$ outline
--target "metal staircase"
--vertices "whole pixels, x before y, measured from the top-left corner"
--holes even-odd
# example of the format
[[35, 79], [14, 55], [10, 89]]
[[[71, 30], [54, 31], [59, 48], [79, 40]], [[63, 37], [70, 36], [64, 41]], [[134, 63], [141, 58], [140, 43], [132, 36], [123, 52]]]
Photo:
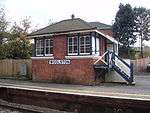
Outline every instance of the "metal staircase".
[[[119, 76], [120, 75], [128, 84], [133, 84], [134, 80], [133, 82], [133, 66], [132, 62], [131, 64], [129, 64], [126, 62], [121, 58], [113, 52], [112, 51], [108, 51], [104, 53], [94, 64], [94, 68], [96, 71], [97, 72], [101, 72], [99, 71], [105, 70], [104, 73], [105, 71], [104, 75], [108, 72], [113, 70], [117, 72]], [[101, 61], [104, 63], [102, 64], [103, 63], [98, 64], [99, 61]]]

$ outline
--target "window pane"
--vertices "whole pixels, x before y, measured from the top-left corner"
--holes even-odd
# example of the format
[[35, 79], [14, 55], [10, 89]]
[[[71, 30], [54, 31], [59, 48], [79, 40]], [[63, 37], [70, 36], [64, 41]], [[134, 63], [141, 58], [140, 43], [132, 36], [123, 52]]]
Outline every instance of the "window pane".
[[41, 40], [37, 40], [36, 43], [36, 54], [39, 55], [43, 55], [44, 54], [44, 50], [43, 45], [44, 43], [42, 39]]
[[86, 53], [90, 53], [90, 45], [86, 45], [85, 51]]
[[69, 46], [69, 53], [72, 53], [72, 46]]
[[50, 48], [49, 47], [45, 49], [47, 50], [45, 51], [46, 53], [44, 54], [50, 54]]
[[50, 54], [53, 54], [53, 47], [50, 47]]
[[36, 54], [39, 55], [41, 54], [40, 49], [41, 48], [37, 48], [36, 50]]
[[74, 53], [77, 53], [78, 52], [77, 47], [78, 46], [74, 46]]
[[50, 55], [48, 54], [53, 54], [53, 39], [45, 39], [45, 54]]
[[81, 37], [80, 40], [80, 45], [83, 45], [84, 43], [84, 37]]
[[50, 39], [46, 39], [46, 45], [47, 47], [50, 46]]
[[43, 56], [44, 53], [44, 48], [40, 48], [42, 49], [40, 51]]
[[84, 53], [84, 46], [80, 46], [80, 53]]
[[36, 47], [40, 47], [40, 40], [37, 40], [36, 43]]
[[71, 37], [67, 40], [69, 40], [69, 45], [72, 45], [72, 38]]
[[40, 40], [40, 44], [42, 48], [43, 47], [44, 41], [42, 40]]
[[90, 37], [86, 37], [86, 44], [90, 44]]
[[78, 53], [77, 48], [77, 37], [68, 37], [68, 53]]
[[51, 39], [50, 42], [50, 54], [53, 54], [53, 39]]
[[53, 39], [51, 39], [50, 42], [50, 46], [53, 46]]
[[80, 40], [80, 53], [90, 53], [91, 49], [90, 45], [91, 41], [90, 43], [90, 37], [88, 36], [83, 36], [85, 37], [81, 37]]

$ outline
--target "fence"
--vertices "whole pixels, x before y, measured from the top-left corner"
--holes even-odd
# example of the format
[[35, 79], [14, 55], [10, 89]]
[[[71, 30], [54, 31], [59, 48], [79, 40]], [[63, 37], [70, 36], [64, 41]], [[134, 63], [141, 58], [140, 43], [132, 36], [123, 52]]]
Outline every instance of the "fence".
[[146, 72], [146, 68], [147, 66], [150, 62], [150, 57], [146, 57], [148, 58], [144, 58], [135, 60], [131, 60], [132, 64], [133, 62], [134, 72], [136, 74], [142, 72]]
[[3, 60], [0, 60], [0, 76], [6, 77], [9, 76], [10, 77], [14, 77], [20, 75], [21, 68], [20, 70], [21, 66], [21, 64], [26, 64], [27, 66], [27, 74], [30, 78], [31, 77], [31, 73], [32, 65], [31, 67], [32, 64], [31, 59], [21, 59], [17, 60], [13, 59], [7, 59]]

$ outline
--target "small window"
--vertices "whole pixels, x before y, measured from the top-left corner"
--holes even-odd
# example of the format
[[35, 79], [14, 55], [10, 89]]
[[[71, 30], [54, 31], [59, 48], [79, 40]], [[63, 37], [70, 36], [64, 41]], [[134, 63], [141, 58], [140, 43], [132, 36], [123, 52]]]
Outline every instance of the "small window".
[[50, 42], [50, 54], [53, 54], [53, 39], [51, 39]]
[[80, 54], [90, 54], [91, 50], [90, 37], [91, 36], [83, 36], [81, 37], [80, 38]]
[[53, 40], [51, 39], [45, 39], [45, 54], [46, 56], [54, 54], [53, 53]]
[[41, 40], [37, 40], [36, 45], [36, 56], [43, 56], [44, 52], [44, 42], [41, 38]]
[[78, 53], [78, 46], [76, 45], [78, 45], [77, 41], [77, 37], [68, 37], [68, 54], [71, 55], [77, 55]]

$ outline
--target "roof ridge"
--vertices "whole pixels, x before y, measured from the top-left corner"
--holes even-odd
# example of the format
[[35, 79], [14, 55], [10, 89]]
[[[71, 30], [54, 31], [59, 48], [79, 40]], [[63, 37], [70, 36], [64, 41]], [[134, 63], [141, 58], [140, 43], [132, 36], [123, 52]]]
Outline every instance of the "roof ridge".
[[84, 19], [79, 18], [80, 20], [89, 26], [89, 27], [94, 28], [94, 27], [89, 24], [90, 23], [83, 20]]
[[49, 25], [47, 25], [47, 26], [37, 30], [31, 33], [32, 34], [36, 32], [40, 31], [47, 28], [51, 26], [51, 27], [65, 21], [75, 20], [79, 20], [83, 22], [87, 25], [92, 28], [95, 28], [93, 27], [89, 24], [89, 23], [85, 21], [80, 18], [76, 18], [72, 19], [68, 19], [62, 20], [58, 22], [53, 23]]
[[107, 24], [96, 21], [94, 22], [88, 22], [80, 18], [75, 18], [71, 19], [66, 19], [56, 22], [53, 23], [48, 25], [45, 27], [39, 29], [35, 31], [30, 33], [30, 35], [40, 34], [44, 33], [42, 34], [47, 33], [62, 32], [67, 31], [81, 29], [110, 29], [111, 27], [111, 25], [107, 25]]
[[98, 21], [94, 21], [94, 22], [87, 22], [90, 23], [97, 23], [95, 22], [102, 24], [106, 25], [111, 26], [111, 25], [103, 23]]

